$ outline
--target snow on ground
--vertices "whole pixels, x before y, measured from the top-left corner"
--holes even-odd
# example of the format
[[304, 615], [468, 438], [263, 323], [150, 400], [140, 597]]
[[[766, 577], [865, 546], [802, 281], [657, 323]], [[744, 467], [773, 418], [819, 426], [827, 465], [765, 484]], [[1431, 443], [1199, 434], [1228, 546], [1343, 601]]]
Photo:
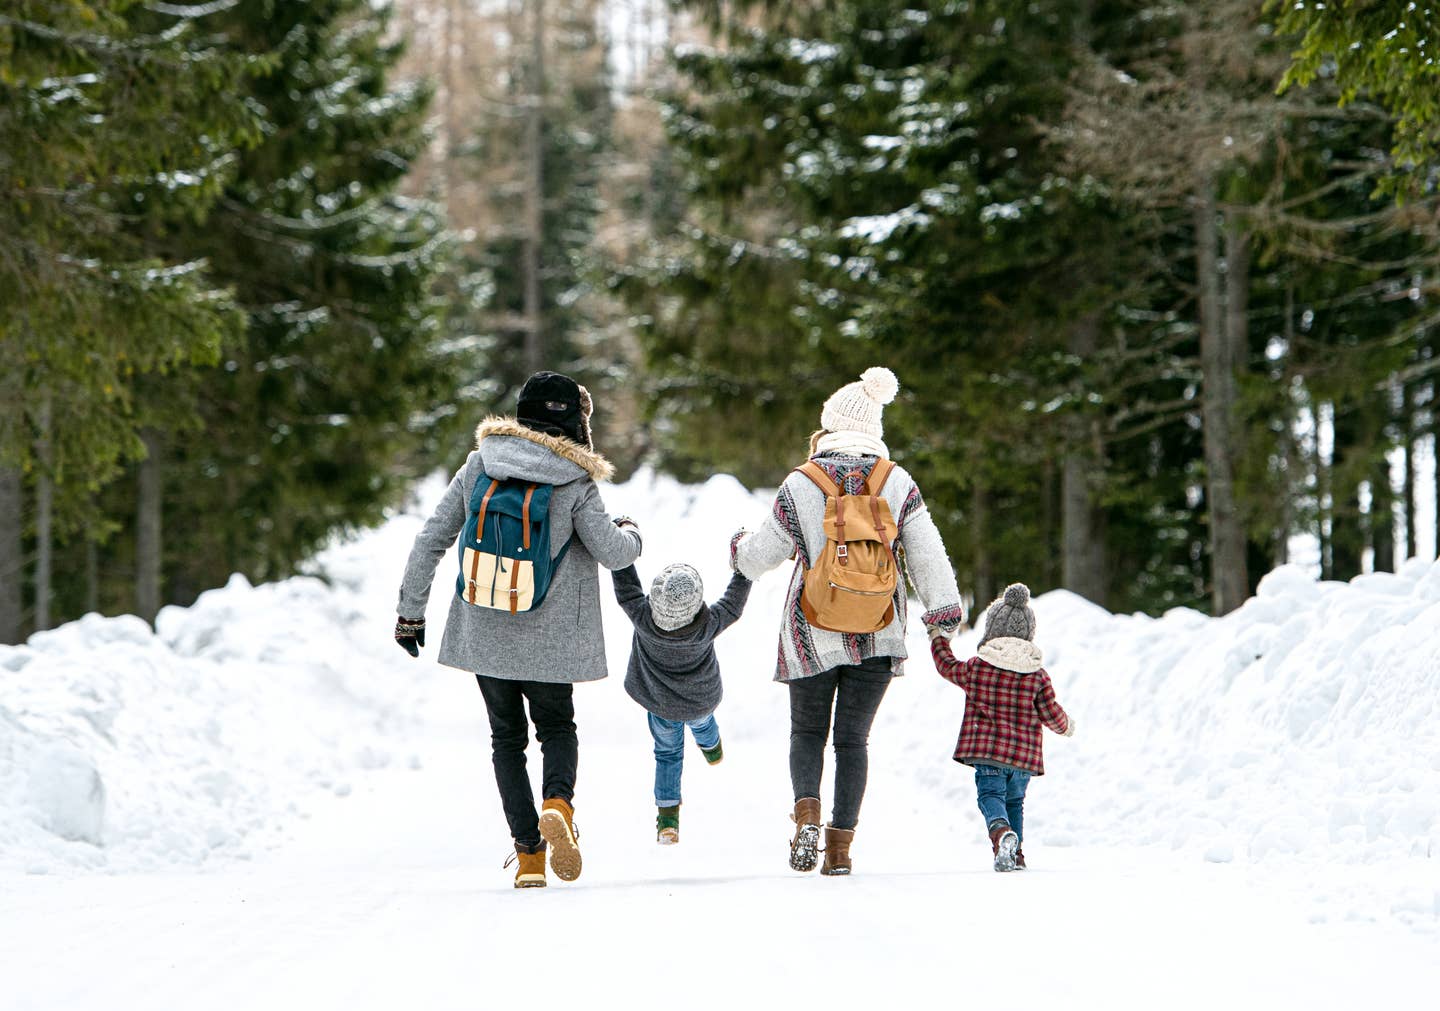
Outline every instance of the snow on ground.
[[[575, 1008], [661, 1003], [780, 1006], [841, 992], [854, 1004], [1016, 1001], [1023, 992], [1080, 1007], [1346, 1006], [1434, 993], [1440, 977], [1440, 566], [1412, 563], [1400, 574], [1318, 585], [1296, 568], [1270, 574], [1256, 599], [1231, 616], [1112, 616], [1065, 592], [1038, 599], [1039, 641], [1077, 736], [1047, 739], [1048, 775], [1031, 785], [1024, 875], [993, 875], [969, 772], [949, 761], [964, 696], [934, 675], [917, 625], [909, 675], [892, 686], [872, 737], [871, 780], [849, 880], [796, 875], [785, 867], [789, 807], [786, 692], [770, 682], [784, 577], [774, 573], [757, 586], [744, 619], [722, 639], [724, 764], [712, 769], [689, 752], [680, 847], [654, 846], [650, 744], [643, 716], [619, 684], [629, 637], [618, 608], [606, 609], [611, 679], [576, 689], [582, 752], [576, 807], [587, 869], [578, 883], [516, 893], [502, 864], [510, 846], [492, 782], [483, 707], [469, 677], [433, 664], [452, 563], [442, 562], [431, 603], [431, 649], [414, 662], [390, 641], [395, 583], [421, 515], [412, 511], [319, 556], [312, 576], [254, 588], [237, 580], [185, 610], [164, 611], [154, 634], [133, 618], [86, 618], [0, 654], [0, 1005], [9, 1010], [96, 1007], [465, 1008], [533, 997], [542, 979]], [[647, 537], [642, 579], [674, 559], [698, 565], [712, 599], [725, 584], [728, 534], [763, 519], [769, 501], [722, 477], [693, 488], [645, 474], [605, 493], [612, 510], [639, 517]]]

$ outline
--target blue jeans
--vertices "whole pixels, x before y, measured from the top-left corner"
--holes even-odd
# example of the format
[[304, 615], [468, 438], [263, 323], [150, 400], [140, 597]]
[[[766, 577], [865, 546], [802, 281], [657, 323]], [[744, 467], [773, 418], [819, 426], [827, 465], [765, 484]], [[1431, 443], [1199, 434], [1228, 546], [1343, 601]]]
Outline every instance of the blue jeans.
[[656, 763], [655, 788], [655, 800], [657, 807], [675, 806], [681, 804], [681, 781], [683, 766], [685, 727], [689, 727], [697, 745], [703, 749], [714, 748], [719, 742], [719, 731], [713, 713], [699, 720], [682, 722], [668, 720], [648, 713], [649, 726], [653, 738]]
[[985, 765], [975, 765], [975, 774], [978, 806], [986, 820], [987, 829], [998, 821], [1006, 821], [1023, 842], [1023, 809], [1025, 794], [1031, 774], [1024, 771]]

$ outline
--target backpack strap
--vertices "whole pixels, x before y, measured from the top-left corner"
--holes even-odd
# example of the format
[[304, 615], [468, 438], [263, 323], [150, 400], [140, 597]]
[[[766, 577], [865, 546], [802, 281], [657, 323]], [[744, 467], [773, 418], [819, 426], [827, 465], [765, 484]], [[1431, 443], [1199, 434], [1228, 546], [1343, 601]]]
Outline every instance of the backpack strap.
[[490, 486], [486, 493], [483, 497], [478, 511], [477, 528], [476, 538], [477, 542], [483, 535], [484, 525], [489, 502], [499, 484], [498, 480], [492, 479]]
[[894, 462], [888, 459], [879, 458], [866, 481], [867, 493], [873, 496], [879, 496], [895, 467]]
[[803, 474], [826, 494], [838, 498], [843, 495], [843, 490], [834, 482], [820, 465], [812, 461], [808, 461], [794, 471], [798, 473]]
[[530, 548], [531, 536], [530, 527], [531, 523], [530, 518], [531, 504], [537, 485], [529, 484], [523, 503], [522, 515], [523, 535], [523, 547], [527, 552]]

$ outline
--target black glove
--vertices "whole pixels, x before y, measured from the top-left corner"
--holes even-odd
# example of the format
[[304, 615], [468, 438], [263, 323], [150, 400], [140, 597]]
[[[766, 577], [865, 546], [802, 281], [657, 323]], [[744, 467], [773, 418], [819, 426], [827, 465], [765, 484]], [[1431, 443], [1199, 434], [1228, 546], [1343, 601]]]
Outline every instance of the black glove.
[[420, 648], [425, 645], [425, 618], [409, 619], [401, 617], [397, 621], [394, 633], [395, 640], [401, 647], [413, 657], [418, 657]]

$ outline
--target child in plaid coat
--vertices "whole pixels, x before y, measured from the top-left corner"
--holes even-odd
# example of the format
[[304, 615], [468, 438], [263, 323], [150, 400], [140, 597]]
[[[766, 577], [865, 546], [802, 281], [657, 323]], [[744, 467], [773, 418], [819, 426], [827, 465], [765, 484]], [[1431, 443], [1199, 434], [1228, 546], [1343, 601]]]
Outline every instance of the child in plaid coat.
[[978, 802], [990, 835], [995, 870], [1003, 872], [1026, 868], [1023, 852], [1023, 805], [1029, 778], [1044, 774], [1042, 726], [1069, 738], [1074, 732], [1074, 721], [1058, 703], [1050, 677], [1041, 665], [1042, 653], [1033, 642], [1036, 623], [1027, 586], [1013, 583], [987, 610], [986, 627], [975, 657], [962, 662], [954, 657], [947, 639], [938, 627], [929, 626], [932, 654], [938, 673], [967, 692], [964, 715], [954, 760], [974, 767]]

